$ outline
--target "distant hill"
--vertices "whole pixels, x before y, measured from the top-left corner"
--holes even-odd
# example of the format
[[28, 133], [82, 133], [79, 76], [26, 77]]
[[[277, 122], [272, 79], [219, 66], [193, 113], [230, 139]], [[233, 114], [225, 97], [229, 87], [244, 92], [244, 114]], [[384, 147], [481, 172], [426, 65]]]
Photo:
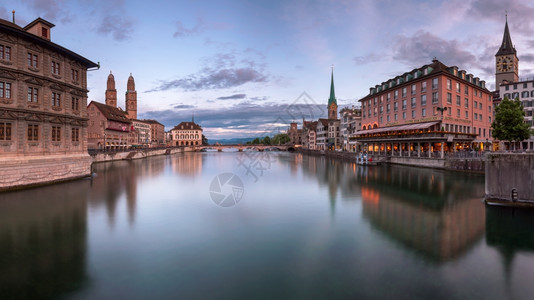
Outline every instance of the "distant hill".
[[208, 142], [209, 144], [213, 144], [218, 143], [223, 145], [234, 144], [246, 144], [246, 142], [251, 141], [254, 139], [253, 137], [251, 138], [239, 138], [221, 139], [209, 139], [208, 137]]

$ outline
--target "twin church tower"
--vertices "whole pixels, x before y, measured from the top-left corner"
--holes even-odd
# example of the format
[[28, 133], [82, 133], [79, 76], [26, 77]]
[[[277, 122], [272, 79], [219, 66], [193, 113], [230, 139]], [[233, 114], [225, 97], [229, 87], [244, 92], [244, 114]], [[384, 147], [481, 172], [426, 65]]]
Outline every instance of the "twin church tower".
[[[125, 97], [125, 106], [126, 112], [128, 119], [137, 119], [137, 93], [135, 89], [135, 81], [131, 73], [127, 82], [127, 89]], [[117, 108], [117, 91], [115, 87], [115, 80], [113, 75], [110, 71], [107, 81], [107, 88], [105, 94], [105, 104], [113, 107]]]

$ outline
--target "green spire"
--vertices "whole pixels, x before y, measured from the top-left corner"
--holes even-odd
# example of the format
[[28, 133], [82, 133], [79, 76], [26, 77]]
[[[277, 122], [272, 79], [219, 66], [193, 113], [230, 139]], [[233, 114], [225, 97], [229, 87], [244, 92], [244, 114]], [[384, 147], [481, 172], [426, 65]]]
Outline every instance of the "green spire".
[[333, 71], [333, 66], [332, 69], [331, 82], [330, 97], [328, 101], [328, 106], [329, 106], [333, 103], [337, 105], [337, 102], [335, 96], [334, 84]]

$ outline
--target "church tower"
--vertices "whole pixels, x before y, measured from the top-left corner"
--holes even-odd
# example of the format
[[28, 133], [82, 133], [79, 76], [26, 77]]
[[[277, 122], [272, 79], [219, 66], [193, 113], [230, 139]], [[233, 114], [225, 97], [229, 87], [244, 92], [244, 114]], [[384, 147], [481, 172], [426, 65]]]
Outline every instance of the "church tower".
[[334, 85], [333, 72], [333, 67], [332, 69], [331, 82], [330, 97], [328, 100], [328, 119], [333, 120], [338, 119], [338, 110], [337, 101], [335, 97]]
[[128, 77], [126, 96], [125, 94], [126, 101], [125, 99], [126, 110], [129, 119], [137, 119], [137, 93], [135, 89], [135, 83], [132, 74], [130, 74], [129, 79]]
[[117, 91], [115, 87], [115, 80], [113, 75], [110, 70], [110, 73], [107, 80], [107, 88], [105, 94], [105, 104], [116, 108], [117, 106]]
[[507, 17], [506, 19], [504, 33], [502, 43], [498, 51], [495, 56], [496, 58], [496, 90], [499, 90], [499, 86], [505, 81], [512, 82], [519, 82], [518, 69], [518, 62], [519, 60], [517, 56], [516, 50], [513, 45], [509, 31], [507, 21]]

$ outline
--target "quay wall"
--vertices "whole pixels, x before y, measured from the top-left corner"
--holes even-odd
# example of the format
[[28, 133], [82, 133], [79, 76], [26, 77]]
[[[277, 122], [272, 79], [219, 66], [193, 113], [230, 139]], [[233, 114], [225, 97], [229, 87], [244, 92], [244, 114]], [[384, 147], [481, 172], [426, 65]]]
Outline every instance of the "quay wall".
[[486, 203], [490, 204], [521, 207], [526, 206], [534, 207], [534, 154], [530, 153], [528, 154], [524, 153], [518, 154], [501, 153], [497, 154], [490, 154], [487, 156], [485, 185], [486, 186], [485, 197]]
[[[374, 161], [379, 161], [382, 163], [387, 163], [420, 167], [435, 168], [456, 171], [462, 171], [478, 173], [485, 173], [485, 157], [479, 157], [457, 158], [447, 157], [443, 159], [439, 158], [415, 157], [407, 157], [370, 155]], [[317, 150], [299, 149], [298, 152], [309, 155], [322, 156], [339, 159], [352, 162], [356, 162], [356, 158], [357, 154], [352, 152], [323, 151]]]
[[171, 155], [171, 154], [195, 151], [192, 147], [186, 147], [182, 148], [178, 148], [156, 149], [144, 149], [134, 150], [119, 152], [103, 152], [91, 154], [92, 162], [95, 163], [111, 161], [122, 160], [126, 160], [139, 159], [153, 156], [164, 155]]
[[57, 182], [85, 177], [91, 175], [91, 167], [92, 161], [90, 156], [86, 153], [82, 154], [58, 155], [25, 156], [3, 157], [0, 161], [0, 191], [10, 190], [33, 186], [48, 184]]

